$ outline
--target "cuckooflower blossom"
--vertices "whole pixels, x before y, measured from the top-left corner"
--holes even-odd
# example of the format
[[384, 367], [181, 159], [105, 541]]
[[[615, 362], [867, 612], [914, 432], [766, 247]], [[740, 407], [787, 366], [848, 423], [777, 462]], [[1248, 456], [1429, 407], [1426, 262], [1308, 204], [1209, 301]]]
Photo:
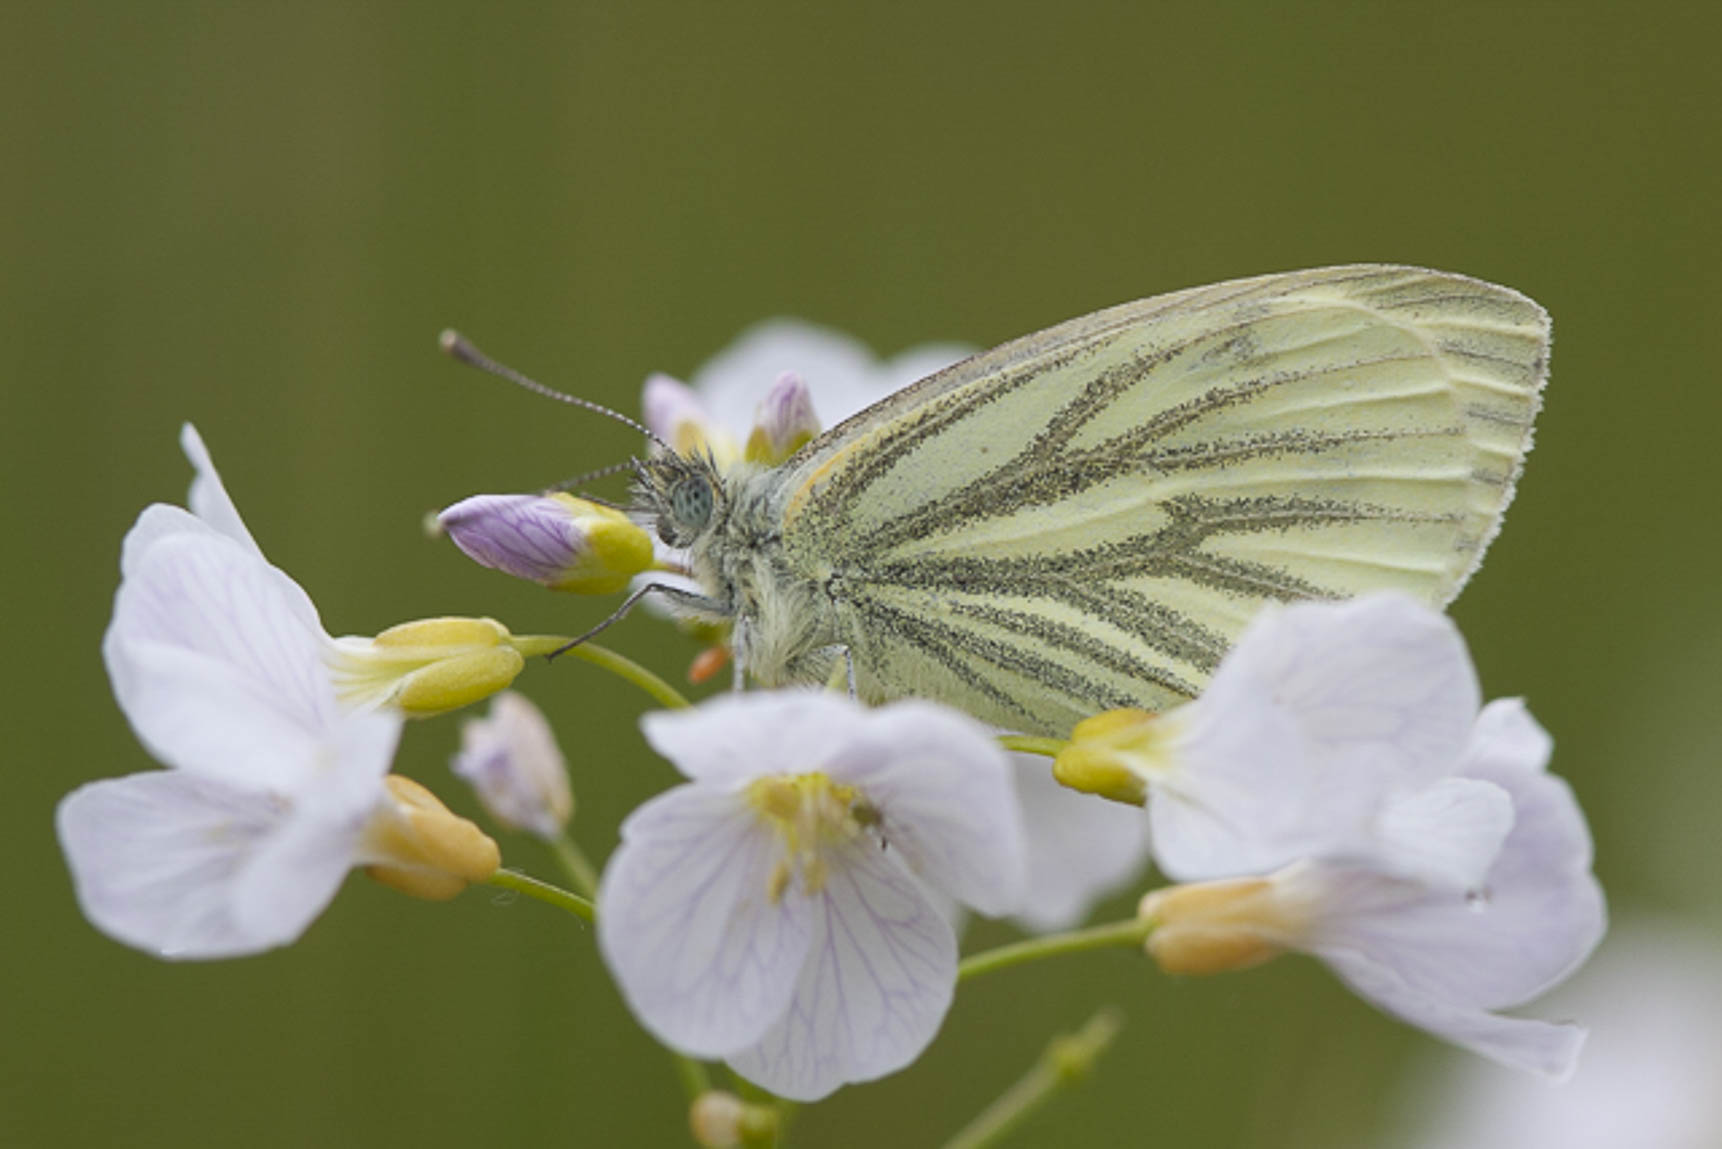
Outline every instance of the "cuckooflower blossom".
[[[853, 337], [796, 320], [774, 319], [754, 326], [696, 371], [688, 385], [661, 374], [647, 380], [642, 401], [646, 426], [679, 450], [707, 446], [722, 463], [744, 458], [769, 465], [780, 462], [810, 438], [902, 388], [975, 352], [973, 347], [953, 342], [924, 344], [882, 361]], [[1146, 857], [1146, 828], [1142, 820], [1050, 783], [1044, 758], [1013, 754], [1023, 809], [1022, 821], [1028, 868], [1028, 893], [1013, 920], [1036, 932], [1064, 928], [1081, 921], [1097, 898], [1140, 873]], [[697, 591], [691, 579], [659, 571], [645, 577], [654, 582]], [[674, 617], [674, 611], [652, 596], [642, 604], [653, 613]], [[722, 665], [709, 653], [696, 663], [704, 678]], [[679, 565], [679, 552], [661, 547], [660, 562], [672, 568]], [[701, 631], [708, 640], [724, 639]]]
[[562, 492], [537, 495], [474, 495], [441, 511], [436, 522], [468, 557], [480, 564], [554, 589], [579, 594], [609, 594], [626, 588], [631, 578], [654, 565], [653, 537], [619, 511]]
[[599, 892], [599, 942], [626, 998], [645, 1026], [667, 1044], [692, 1056], [724, 1059], [741, 1074], [785, 1097], [814, 1101], [846, 1083], [875, 1079], [911, 1062], [933, 1037], [952, 999], [958, 958], [953, 929], [928, 896], [928, 887], [991, 915], [1015, 910], [1023, 885], [1022, 845], [1008, 762], [984, 728], [957, 713], [924, 702], [905, 702], [870, 711], [834, 694], [788, 691], [723, 697], [692, 710], [647, 715], [642, 724], [648, 740], [691, 780], [639, 807], [622, 826], [622, 842], [605, 869]]
[[168, 958], [216, 958], [256, 952], [293, 941], [329, 902], [349, 868], [368, 865], [386, 883], [420, 896], [447, 897], [496, 869], [495, 844], [406, 779], [386, 777], [402, 719], [393, 712], [354, 712], [339, 705], [324, 655], [328, 640], [304, 591], [262, 557], [223, 489], [194, 430], [187, 426], [181, 439], [198, 472], [190, 500], [196, 514], [157, 504], [144, 512], [122, 549], [122, 581], [103, 649], [117, 699], [146, 749], [173, 769], [90, 783], [61, 801], [56, 821], [80, 902], [91, 922], [119, 940]]
[[1544, 772], [1552, 744], [1516, 699], [1491, 703], [1478, 718], [1454, 774], [1498, 787], [1511, 798], [1515, 818], [1498, 850], [1481, 838], [1473, 839], [1483, 880], [1471, 890], [1419, 881], [1369, 857], [1301, 860], [1264, 878], [1240, 878], [1157, 890], [1144, 898], [1141, 913], [1156, 924], [1147, 944], [1150, 953], [1170, 972], [1205, 973], [1245, 967], [1290, 949], [1317, 956], [1361, 996], [1392, 1015], [1496, 1061], [1560, 1080], [1572, 1072], [1585, 1034], [1579, 1027], [1501, 1016], [1496, 1011], [1516, 1007], [1540, 995], [1572, 972], [1594, 948], [1606, 927], [1603, 896], [1591, 872], [1591, 841], [1582, 813], [1564, 782]]
[[526, 696], [510, 691], [496, 695], [487, 718], [466, 720], [462, 726], [462, 747], [451, 763], [453, 771], [472, 785], [483, 805], [498, 822], [551, 840], [559, 836], [573, 814], [574, 804], [566, 763], [544, 714]]
[[1182, 880], [1258, 874], [1306, 857], [1367, 857], [1395, 873], [1465, 889], [1475, 884], [1513, 822], [1512, 801], [1494, 781], [1454, 776], [1478, 713], [1480, 691], [1461, 637], [1446, 616], [1406, 596], [1387, 592], [1342, 603], [1306, 603], [1265, 611], [1246, 630], [1199, 699], [1161, 715], [1115, 710], [1080, 723], [1054, 770], [1067, 785], [1149, 805], [1154, 855], [1166, 873]]
[[721, 465], [743, 458], [754, 439], [763, 441], [751, 453], [755, 461], [780, 462], [803, 440], [845, 419], [895, 391], [974, 352], [974, 347], [953, 343], [924, 344], [881, 362], [863, 343], [851, 337], [798, 320], [776, 319], [756, 324], [696, 371], [687, 385], [661, 373], [649, 377], [642, 392], [645, 423], [652, 432], [681, 451], [701, 447], [711, 450]]

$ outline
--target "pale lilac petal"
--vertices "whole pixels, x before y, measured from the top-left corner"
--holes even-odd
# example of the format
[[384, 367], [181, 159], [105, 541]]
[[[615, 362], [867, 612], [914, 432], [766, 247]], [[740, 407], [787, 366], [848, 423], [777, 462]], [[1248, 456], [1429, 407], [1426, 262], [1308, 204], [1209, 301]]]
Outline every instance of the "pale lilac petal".
[[598, 894], [600, 948], [631, 1007], [646, 1028], [671, 1047], [698, 1057], [724, 1056], [757, 1042], [787, 1007], [808, 950], [812, 927], [809, 900], [790, 890], [774, 903], [769, 896], [771, 876], [779, 854], [776, 837], [740, 795], [714, 786], [684, 784], [639, 807], [622, 825], [622, 842], [607, 864]]
[[461, 551], [478, 564], [547, 586], [557, 581], [581, 560], [590, 545], [567, 505], [544, 495], [517, 494], [513, 495], [473, 495], [448, 507], [438, 514], [438, 523]]
[[139, 559], [135, 573], [122, 584], [103, 646], [117, 698], [142, 742], [163, 762], [252, 786], [292, 789], [313, 756], [308, 748], [333, 719], [336, 702], [320, 657], [325, 639], [302, 592], [281, 573], [226, 539], [187, 534], [158, 541]]
[[1515, 1007], [1537, 996], [1570, 974], [1589, 954], [1604, 933], [1606, 916], [1600, 888], [1589, 870], [1588, 831], [1565, 783], [1549, 774], [1499, 775], [1493, 780], [1511, 793], [1515, 808], [1515, 822], [1484, 885], [1473, 894], [1437, 889], [1356, 868], [1307, 866], [1294, 879], [1311, 903], [1323, 906], [1308, 938], [1312, 952], [1364, 954], [1416, 991], [1438, 999], [1489, 1010]]
[[1515, 821], [1514, 802], [1506, 790], [1492, 783], [1469, 778], [1448, 778], [1388, 801], [1379, 818], [1380, 864], [1391, 872], [1435, 885], [1463, 891], [1481, 887]]
[[1550, 1000], [1560, 1015], [1581, 1018], [1592, 1033], [1576, 1075], [1562, 1088], [1541, 1087], [1468, 1058], [1451, 1058], [1433, 1083], [1418, 1065], [1417, 1136], [1389, 1136], [1380, 1143], [1424, 1149], [1709, 1149], [1722, 1143], [1722, 1039], [1722, 951], [1710, 932], [1670, 921], [1616, 925], [1594, 961]]
[[927, 883], [988, 915], [1000, 915], [1020, 908], [1026, 875], [1020, 813], [1008, 758], [985, 726], [949, 709], [921, 701], [905, 701], [873, 711], [864, 729], [852, 735], [840, 753], [822, 766], [834, 780], [855, 786], [885, 818], [880, 828], [884, 841]]
[[842, 416], [827, 408], [827, 397], [868, 382], [876, 363], [871, 351], [857, 339], [795, 319], [766, 320], [744, 331], [731, 345], [701, 366], [690, 381], [716, 425], [742, 435], [750, 425], [756, 403], [781, 373], [792, 370], [808, 382], [822, 423], [829, 427]]
[[685, 423], [692, 423], [703, 428], [710, 424], [711, 419], [701, 398], [692, 388], [668, 375], [656, 373], [648, 377], [643, 387], [642, 404], [645, 425], [655, 436], [674, 445], [678, 429]]
[[[940, 342], [919, 345], [898, 354], [882, 365], [876, 376], [882, 392], [888, 394], [920, 380], [975, 354], [978, 349], [971, 345], [953, 342]], [[830, 416], [835, 419], [847, 418], [852, 412], [844, 411]]]
[[1238, 690], [1266, 691], [1296, 719], [1304, 737], [1326, 757], [1341, 755], [1370, 761], [1377, 770], [1398, 772], [1411, 781], [1431, 781], [1448, 773], [1467, 743], [1482, 698], [1462, 637], [1447, 617], [1408, 596], [1383, 592], [1344, 603], [1305, 603], [1264, 611], [1247, 630], [1219, 670], [1200, 704], [1206, 707]]
[[1552, 754], [1553, 740], [1528, 712], [1521, 698], [1494, 700], [1485, 706], [1474, 724], [1470, 741], [1465, 752], [1466, 772], [1481, 771], [1486, 775], [1501, 772], [1540, 772], [1546, 768]]
[[756, 407], [753, 428], [763, 435], [768, 455], [775, 459], [786, 455], [791, 444], [817, 435], [821, 428], [807, 383], [798, 373], [786, 371], [779, 375], [770, 389]]
[[240, 544], [259, 558], [264, 557], [227, 491], [197, 430], [189, 421], [181, 427], [180, 446], [196, 472], [188, 494], [188, 505], [194, 514], [222, 534]]
[[140, 515], [122, 541], [121, 571], [123, 579], [129, 577], [134, 573], [139, 558], [155, 543], [162, 539], [182, 534], [206, 535], [223, 538], [227, 537], [189, 511], [173, 505], [157, 503], [149, 506]]
[[1354, 847], [1366, 837], [1381, 795], [1365, 764], [1353, 759], [1321, 760], [1301, 736], [1296, 719], [1267, 692], [1239, 692], [1222, 705], [1209, 705], [1207, 699], [1169, 713], [1161, 720], [1174, 726], [1175, 768], [1150, 782], [1149, 816], [1154, 857], [1164, 873], [1182, 882], [1258, 874], [1306, 856]]
[[383, 780], [390, 766], [403, 720], [398, 714], [371, 712], [345, 715], [329, 734], [324, 764], [315, 782], [295, 795], [292, 810], [278, 832], [262, 843], [235, 886], [235, 917], [249, 932], [290, 941], [299, 936], [333, 899], [349, 869], [359, 861], [358, 848], [365, 827], [386, 795]]
[[1037, 755], [1013, 754], [1012, 758], [1022, 816], [1027, 877], [1024, 899], [1012, 919], [1034, 933], [1070, 929], [1085, 920], [1095, 902], [1139, 877], [1148, 857], [1148, 817], [1139, 809], [1067, 789], [1053, 779], [1048, 759]]
[[507, 690], [495, 696], [488, 717], [468, 720], [462, 725], [462, 748], [450, 763], [454, 772], [471, 784], [489, 813], [504, 825], [524, 829], [550, 840], [560, 834], [572, 813], [573, 799], [565, 760], [547, 719], [534, 703], [519, 693]]
[[925, 896], [915, 879], [887, 851], [861, 840], [833, 856], [829, 883], [815, 905], [813, 941], [787, 1013], [756, 1045], [727, 1059], [740, 1074], [781, 1096], [798, 1101], [816, 1101], [844, 1084], [872, 1080], [908, 1065], [931, 1043], [953, 998], [958, 954], [952, 929]]
[[829, 758], [856, 737], [868, 722], [867, 712], [857, 704], [835, 694], [813, 690], [788, 690], [749, 694], [731, 693], [703, 703], [697, 708], [647, 713], [640, 724], [649, 744], [688, 777], [715, 783], [737, 782], [767, 774], [800, 774], [823, 770]]
[[253, 931], [236, 916], [234, 893], [239, 877], [261, 842], [277, 830], [287, 811], [283, 800], [262, 792], [237, 790], [221, 782], [178, 771], [154, 771], [84, 785], [60, 801], [56, 824], [82, 910], [94, 925], [119, 941], [169, 959], [214, 959], [254, 953], [288, 941], [292, 938]]
[[1323, 951], [1319, 955], [1354, 991], [1384, 1011], [1433, 1034], [1507, 1066], [1531, 1071], [1555, 1081], [1564, 1081], [1574, 1072], [1587, 1031], [1577, 1025], [1501, 1016], [1477, 1006], [1418, 989], [1398, 977], [1396, 971], [1351, 951]]

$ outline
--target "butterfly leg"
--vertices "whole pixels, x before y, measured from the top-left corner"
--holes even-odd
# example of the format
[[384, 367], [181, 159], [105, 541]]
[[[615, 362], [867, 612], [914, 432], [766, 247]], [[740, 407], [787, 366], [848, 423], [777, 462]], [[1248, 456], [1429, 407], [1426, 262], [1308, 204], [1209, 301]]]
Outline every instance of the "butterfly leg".
[[649, 583], [634, 592], [610, 615], [592, 628], [550, 653], [547, 658], [552, 660], [569, 650], [588, 641], [625, 617], [639, 601], [652, 592], [660, 592], [673, 602], [694, 612], [703, 613], [720, 618], [727, 617], [733, 608], [724, 601], [667, 584]]
[[[854, 701], [858, 696], [856, 673], [852, 649], [846, 644], [838, 643], [818, 648], [811, 652], [813, 657], [841, 655], [845, 682], [849, 698]], [[836, 687], [836, 667], [827, 685], [828, 690]]]

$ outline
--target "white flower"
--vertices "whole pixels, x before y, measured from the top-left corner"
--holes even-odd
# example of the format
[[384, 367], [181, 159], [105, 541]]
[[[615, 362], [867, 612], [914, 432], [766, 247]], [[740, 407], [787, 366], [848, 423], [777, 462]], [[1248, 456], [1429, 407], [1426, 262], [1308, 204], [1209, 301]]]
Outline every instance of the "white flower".
[[1558, 1079], [1572, 1073], [1585, 1032], [1577, 1027], [1496, 1015], [1539, 996], [1578, 966], [1601, 938], [1606, 921], [1601, 891], [1591, 873], [1591, 842], [1582, 814], [1565, 783], [1545, 773], [1550, 741], [1515, 699], [1492, 703], [1479, 718], [1455, 774], [1496, 785], [1509, 795], [1517, 817], [1475, 891], [1421, 882], [1365, 860], [1305, 860], [1263, 878], [1235, 879], [1156, 891], [1143, 900], [1142, 914], [1157, 923], [1148, 950], [1171, 972], [1211, 972], [1253, 964], [1286, 949], [1319, 957], [1360, 995], [1405, 1021], [1497, 1061]]
[[323, 657], [327, 642], [308, 597], [290, 578], [264, 560], [221, 485], [194, 430], [187, 426], [181, 440], [198, 473], [190, 499], [196, 514], [159, 504], [146, 509], [123, 543], [121, 585], [103, 649], [117, 699], [147, 750], [174, 769], [91, 783], [62, 800], [56, 820], [81, 905], [92, 923], [122, 941], [169, 958], [215, 958], [255, 952], [294, 940], [326, 905], [351, 866], [376, 865], [398, 887], [449, 877], [438, 852], [456, 851], [455, 870], [482, 877], [486, 851], [462, 829], [439, 824], [411, 783], [386, 777], [401, 723], [398, 714], [350, 712], [340, 707]]
[[1148, 803], [1155, 858], [1169, 875], [1186, 880], [1261, 873], [1304, 857], [1363, 857], [1405, 876], [1465, 888], [1475, 884], [1513, 822], [1511, 801], [1493, 782], [1453, 776], [1479, 710], [1480, 691], [1461, 637], [1446, 616], [1406, 596], [1389, 593], [1341, 603], [1307, 603], [1264, 611], [1247, 629], [1199, 699], [1159, 716], [1122, 710], [1080, 723], [1056, 767], [1066, 784]]
[[1593, 1032], [1582, 1065], [1563, 1089], [1496, 1072], [1469, 1060], [1455, 1059], [1432, 1084], [1419, 1072], [1417, 1134], [1393, 1138], [1392, 1144], [1438, 1149], [1705, 1149], [1722, 1143], [1722, 1011], [1722, 947], [1713, 933], [1671, 921], [1616, 924], [1594, 961], [1550, 1000], [1586, 1020]]
[[[679, 448], [708, 445], [722, 463], [738, 459], [756, 430], [763, 430], [779, 446], [799, 433], [831, 427], [904, 386], [972, 354], [975, 348], [955, 343], [925, 344], [881, 362], [860, 340], [795, 319], [773, 319], [756, 324], [696, 371], [687, 385], [661, 373], [648, 378], [643, 391], [645, 424], [659, 437]], [[799, 378], [801, 390], [783, 385], [785, 373]], [[800, 409], [803, 399], [811, 402], [812, 412]]]
[[932, 1039], [953, 997], [957, 963], [956, 938], [921, 883], [988, 914], [1015, 910], [1022, 887], [1022, 846], [1008, 763], [984, 727], [931, 703], [908, 702], [870, 711], [836, 695], [790, 691], [727, 696], [692, 710], [648, 715], [642, 724], [649, 741], [692, 780], [640, 806], [627, 820], [599, 890], [599, 941], [635, 1014], [665, 1043], [694, 1056], [724, 1058], [739, 1072], [784, 1097], [812, 1101], [848, 1082], [871, 1080], [909, 1064]]
[[549, 840], [559, 836], [573, 813], [573, 797], [564, 758], [545, 715], [526, 696], [510, 691], [496, 695], [487, 718], [466, 720], [462, 726], [462, 747], [451, 763], [453, 771], [471, 784], [489, 813], [505, 826], [523, 829]]

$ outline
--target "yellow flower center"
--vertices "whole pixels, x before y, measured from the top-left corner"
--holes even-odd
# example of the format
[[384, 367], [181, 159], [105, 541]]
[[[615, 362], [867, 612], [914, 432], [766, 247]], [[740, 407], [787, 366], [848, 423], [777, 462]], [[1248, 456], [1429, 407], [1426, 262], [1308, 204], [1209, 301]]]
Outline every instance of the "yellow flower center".
[[881, 820], [877, 809], [868, 804], [856, 788], [836, 783], [820, 771], [794, 775], [772, 775], [751, 781], [746, 792], [750, 805], [776, 830], [782, 845], [782, 855], [774, 866], [766, 886], [772, 903], [779, 902], [791, 883], [798, 880], [803, 893], [811, 895], [821, 892], [829, 872], [824, 855], [828, 847], [850, 842]]

